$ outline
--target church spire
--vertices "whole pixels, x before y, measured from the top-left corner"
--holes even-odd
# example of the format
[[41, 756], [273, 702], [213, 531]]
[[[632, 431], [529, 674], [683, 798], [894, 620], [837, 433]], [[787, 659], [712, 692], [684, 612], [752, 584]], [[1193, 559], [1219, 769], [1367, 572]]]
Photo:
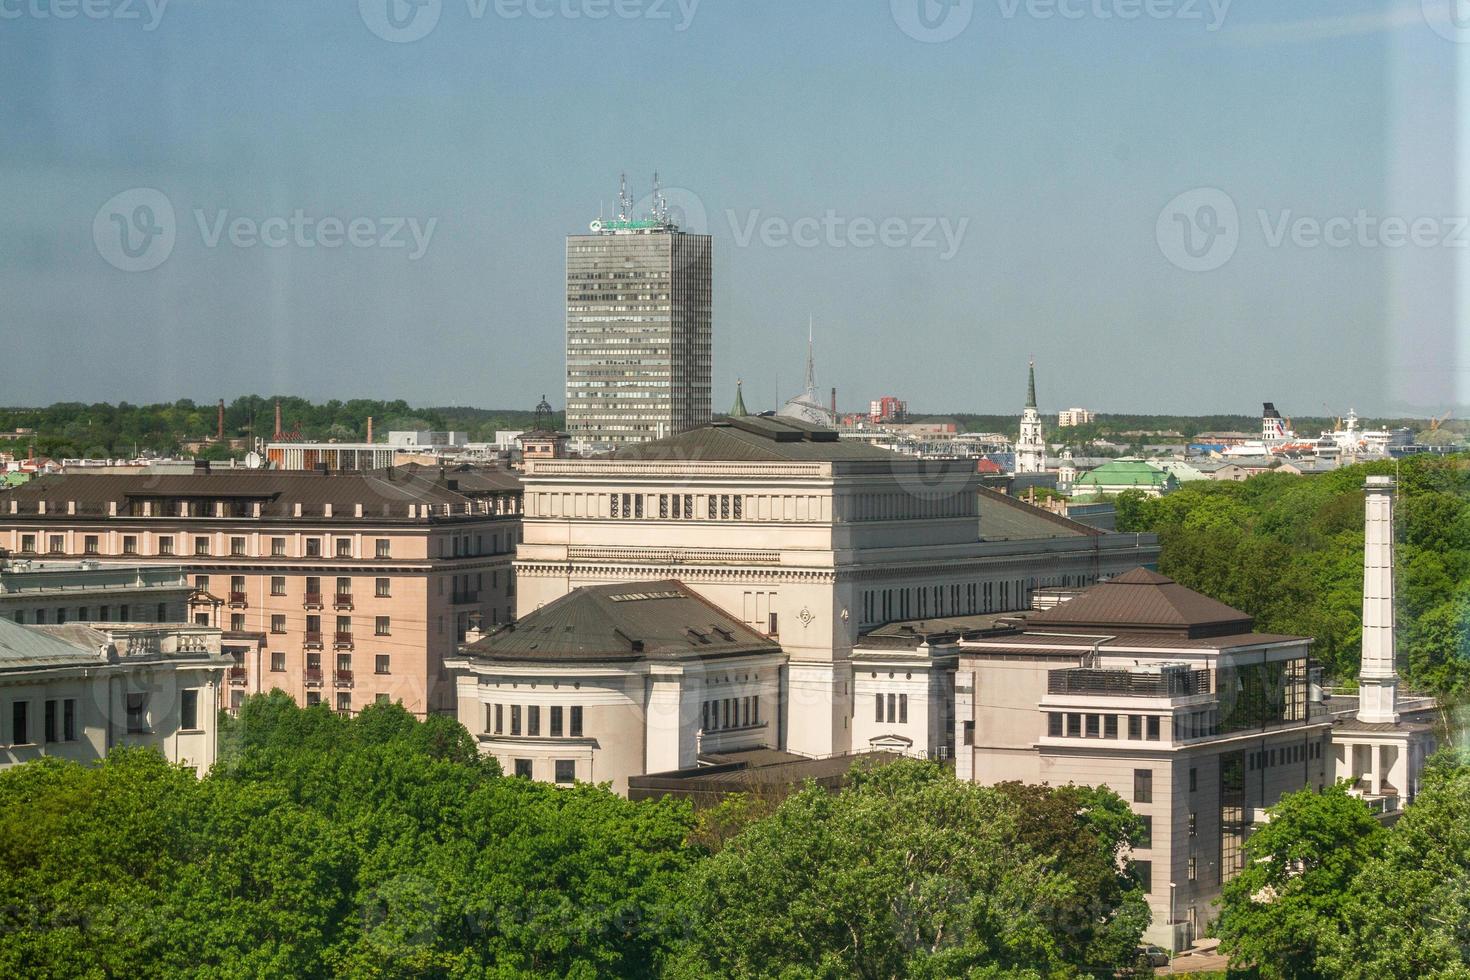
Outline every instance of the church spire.
[[814, 398], [816, 390], [814, 368], [813, 322], [813, 318], [809, 315], [809, 325], [808, 348], [806, 363], [805, 390], [809, 397]]
[[1029, 360], [1029, 371], [1027, 401], [1025, 407], [1028, 408], [1037, 408], [1037, 403], [1035, 385], [1034, 357]]
[[742, 381], [737, 378], [737, 392], [735, 397], [735, 401], [729, 413], [729, 417], [736, 418], [747, 417], [749, 415], [743, 400]]

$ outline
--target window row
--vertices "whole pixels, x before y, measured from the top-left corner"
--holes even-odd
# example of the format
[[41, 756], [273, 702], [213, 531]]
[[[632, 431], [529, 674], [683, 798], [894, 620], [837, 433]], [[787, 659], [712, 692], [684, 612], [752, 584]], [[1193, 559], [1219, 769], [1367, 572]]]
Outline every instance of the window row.
[[862, 597], [863, 606], [861, 626], [932, 617], [1010, 611], [1028, 607], [1030, 599], [1024, 580], [1007, 580], [999, 582], [958, 582], [927, 586], [865, 590]]
[[66, 607], [58, 607], [54, 609], [38, 608], [32, 610], [16, 609], [11, 614], [11, 620], [20, 625], [42, 625], [53, 624], [60, 625], [69, 622], [138, 622], [132, 617], [135, 612], [141, 617], [152, 616], [151, 622], [162, 623], [174, 621], [168, 614], [167, 603], [159, 603], [155, 606], [151, 605], [134, 607], [129, 604], [110, 605], [104, 604], [95, 607], [96, 616], [92, 615], [94, 607], [80, 606], [73, 611]]
[[750, 696], [709, 700], [702, 702], [701, 717], [701, 729], [708, 732], [730, 729], [753, 727], [761, 725], [759, 694]]
[[1055, 738], [1069, 737], [1119, 739], [1119, 717], [1127, 717], [1127, 739], [1132, 740], [1160, 741], [1161, 737], [1161, 716], [1128, 715], [1070, 712], [1047, 712], [1048, 736]]
[[[542, 733], [543, 706], [537, 705], [501, 704], [486, 704], [486, 732], [495, 735], [508, 734], [512, 736], [540, 737]], [[579, 705], [567, 706], [554, 705], [546, 707], [547, 736], [554, 738], [566, 737], [579, 738], [583, 736], [583, 707]]]
[[1294, 744], [1278, 748], [1258, 750], [1247, 754], [1248, 769], [1253, 770], [1265, 769], [1279, 765], [1287, 765], [1319, 760], [1321, 756], [1322, 743], [1317, 741], [1307, 744]]
[[[354, 653], [337, 653], [335, 657], [335, 669], [339, 675], [351, 675], [354, 669]], [[269, 669], [273, 672], [285, 672], [288, 668], [288, 652], [276, 650], [270, 653]], [[373, 654], [374, 675], [391, 675], [391, 656], [387, 654]], [[322, 668], [322, 654], [308, 651], [305, 655], [305, 667], [308, 672], [320, 672]], [[243, 667], [243, 662], [237, 665]]]
[[[554, 764], [554, 781], [559, 784], [570, 784], [575, 782], [575, 760], [565, 759], [555, 759]], [[534, 772], [533, 759], [517, 758], [514, 762], [514, 773], [516, 777], [528, 779], [534, 778]]]
[[[69, 742], [78, 741], [79, 735], [78, 701], [74, 698], [44, 700], [41, 739], [46, 743]], [[13, 700], [10, 705], [10, 742], [12, 746], [28, 745], [36, 743], [31, 714], [31, 702], [27, 700]]]
[[[154, 555], [165, 556], [188, 553], [196, 556], [212, 556], [214, 552], [214, 535], [181, 535], [161, 534], [154, 537]], [[340, 537], [329, 539], [309, 535], [304, 540], [302, 556], [310, 558], [324, 557], [324, 546], [329, 540], [333, 545], [335, 558], [354, 558], [354, 537]], [[247, 536], [228, 537], [225, 554], [231, 557], [251, 557]], [[47, 554], [68, 554], [67, 536], [63, 534], [47, 534], [45, 538], [45, 549]], [[140, 555], [140, 535], [127, 534], [121, 536], [121, 555]], [[84, 534], [81, 551], [85, 555], [101, 555], [101, 536], [97, 534]], [[286, 537], [277, 536], [269, 538], [269, 553], [271, 557], [289, 557]], [[20, 535], [20, 554], [37, 554], [39, 535], [28, 533]], [[391, 539], [379, 538], [375, 540], [375, 558], [391, 558]]]
[[[308, 576], [304, 578], [303, 600], [305, 604], [322, 604], [324, 600], [321, 577]], [[228, 599], [233, 603], [244, 602], [248, 599], [247, 575], [232, 575], [229, 579]], [[335, 578], [335, 590], [332, 594], [334, 602], [351, 601], [353, 594], [353, 578], [344, 576]], [[275, 597], [285, 597], [288, 593], [288, 576], [271, 576], [269, 583], [270, 596]], [[391, 578], [378, 576], [374, 581], [374, 596], [380, 598], [391, 598]], [[208, 593], [211, 585], [211, 576], [202, 574], [194, 576], [194, 589]]]
[[878, 693], [875, 697], [875, 721], [882, 723], [895, 723], [906, 724], [908, 720], [908, 694]]

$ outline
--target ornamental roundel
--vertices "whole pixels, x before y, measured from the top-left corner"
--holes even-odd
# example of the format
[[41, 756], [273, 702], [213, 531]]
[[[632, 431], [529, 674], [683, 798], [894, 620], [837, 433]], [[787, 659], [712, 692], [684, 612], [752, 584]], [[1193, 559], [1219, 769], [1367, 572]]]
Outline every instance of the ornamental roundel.
[[816, 617], [808, 607], [803, 607], [798, 614], [798, 618], [802, 621], [804, 627], [809, 626]]

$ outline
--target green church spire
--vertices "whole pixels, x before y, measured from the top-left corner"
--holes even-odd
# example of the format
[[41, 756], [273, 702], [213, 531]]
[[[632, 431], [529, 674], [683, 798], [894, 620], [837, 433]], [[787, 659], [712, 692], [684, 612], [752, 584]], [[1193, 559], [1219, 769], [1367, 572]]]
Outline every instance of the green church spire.
[[737, 391], [734, 404], [728, 415], [733, 418], [745, 417], [749, 414], [743, 401], [742, 382], [737, 379]]
[[1027, 399], [1025, 407], [1035, 409], [1037, 405], [1035, 382], [1034, 357], [1029, 361], [1029, 374]]

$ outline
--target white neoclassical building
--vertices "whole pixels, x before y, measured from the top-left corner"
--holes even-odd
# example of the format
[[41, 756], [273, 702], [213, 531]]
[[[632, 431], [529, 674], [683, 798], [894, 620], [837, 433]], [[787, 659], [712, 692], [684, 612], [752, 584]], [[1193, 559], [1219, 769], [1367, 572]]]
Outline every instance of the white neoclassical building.
[[505, 625], [465, 645], [450, 665], [458, 677], [459, 718], [508, 773], [555, 783], [610, 782], [615, 792], [627, 793], [629, 776], [693, 767], [703, 754], [779, 746], [781, 674], [786, 659], [777, 643], [715, 606], [675, 579], [582, 588], [556, 599], [515, 624]]
[[581, 587], [675, 579], [749, 629], [778, 644], [787, 659], [780, 685], [779, 747], [813, 757], [868, 747], [854, 740], [854, 713], [873, 709], [855, 704], [852, 651], [861, 634], [895, 621], [1025, 609], [1036, 586], [1085, 585], [1157, 559], [1157, 542], [1150, 536], [1106, 534], [980, 490], [972, 461], [919, 459], [840, 439], [836, 432], [790, 419], [746, 416], [590, 459], [526, 460], [523, 537], [516, 556], [517, 612], [520, 620]]
[[179, 624], [132, 624], [106, 623], [27, 627], [0, 618], [0, 768], [52, 755], [78, 762], [96, 762], [117, 746], [154, 747], [171, 762], [191, 765], [201, 776], [215, 763], [217, 744], [217, 705], [221, 683], [232, 660], [220, 651], [220, 629]]

